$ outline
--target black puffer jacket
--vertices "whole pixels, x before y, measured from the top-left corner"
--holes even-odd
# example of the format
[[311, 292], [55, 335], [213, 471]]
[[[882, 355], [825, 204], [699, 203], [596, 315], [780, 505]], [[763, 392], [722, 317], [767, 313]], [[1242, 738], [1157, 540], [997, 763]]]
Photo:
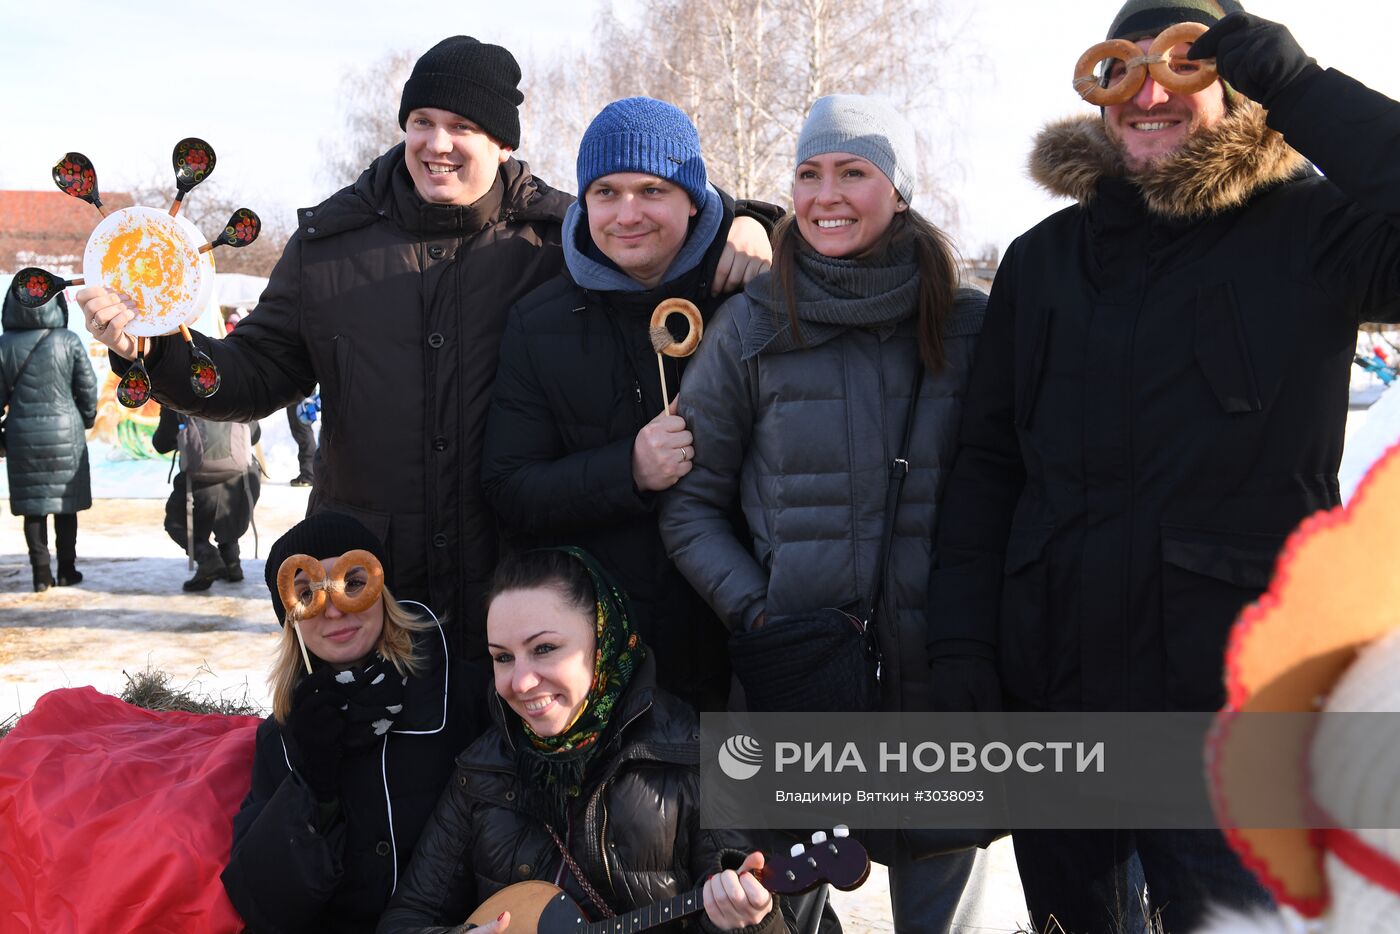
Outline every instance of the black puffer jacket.
[[[654, 685], [654, 667], [649, 656], [636, 674], [616, 712], [601, 755], [591, 764], [585, 792], [573, 805], [569, 827], [556, 829], [593, 887], [615, 912], [629, 911], [681, 894], [722, 868], [736, 868], [751, 847], [743, 835], [699, 829], [699, 725], [694, 711]], [[518, 719], [496, 696], [491, 704], [496, 725], [458, 757], [457, 773], [424, 832], [413, 860], [377, 929], [380, 934], [425, 934], [452, 931], [482, 902], [509, 884], [538, 879], [560, 885], [591, 918], [593, 907], [564, 862], [544, 823], [524, 812], [514, 743], [521, 734]], [[787, 929], [781, 912], [775, 909], [760, 923], [744, 930], [748, 934], [774, 934]]]
[[[1400, 106], [1336, 71], [1319, 71], [1277, 95], [1267, 116], [1247, 101], [1215, 129], [1131, 182], [1097, 118], [1052, 126], [1038, 143], [1032, 171], [1043, 184], [1079, 200], [1013, 242], [996, 277], [963, 417], [959, 460], [948, 485], [931, 600], [949, 609], [934, 620], [930, 652], [981, 641], [988, 654], [999, 651], [1002, 686], [1014, 707], [1067, 710], [1212, 710], [1223, 701], [1222, 652], [1235, 615], [1266, 587], [1284, 538], [1307, 514], [1335, 506], [1357, 323], [1400, 318], [1400, 174], [1392, 155], [1400, 145]], [[1299, 153], [1315, 161], [1326, 177], [1313, 172]]]
[[[578, 285], [568, 270], [524, 299], [512, 312], [503, 343], [483, 462], [483, 485], [506, 530], [519, 547], [572, 544], [585, 548], [612, 572], [631, 599], [637, 632], [656, 654], [659, 685], [700, 709], [722, 709], [729, 690], [727, 630], [669, 561], [657, 530], [657, 494], [638, 492], [633, 479], [632, 450], [637, 433], [663, 409], [657, 359], [648, 335], [651, 312], [664, 298], [681, 297], [696, 303], [705, 318], [724, 301], [710, 294], [711, 280], [734, 215], [732, 200], [720, 194], [724, 217], [703, 259], [690, 271], [645, 292], [600, 291]], [[663, 357], [671, 397], [675, 396], [689, 358]], [[587, 223], [579, 223], [578, 237], [588, 239]], [[751, 216], [761, 205], [745, 203]], [[585, 242], [565, 247], [584, 251]]]
[[93, 426], [96, 416], [96, 379], [81, 336], [67, 329], [67, 304], [61, 294], [40, 307], [28, 308], [19, 303], [7, 288], [3, 306], [3, 333], [0, 337], [0, 410], [4, 410], [4, 429], [11, 513], [26, 516], [74, 513], [91, 507], [90, 470], [84, 430]]
[[[560, 223], [571, 198], [533, 178], [524, 164], [511, 159], [501, 169], [497, 190], [470, 207], [426, 204], [415, 191], [399, 145], [376, 160], [357, 182], [321, 204], [298, 212], [299, 225], [256, 308], [226, 340], [194, 339], [223, 371], [223, 387], [207, 400], [197, 400], [188, 387], [186, 352], [178, 337], [158, 339], [148, 361], [157, 400], [178, 410], [220, 419], [255, 420], [308, 395], [320, 383], [324, 419], [310, 509], [349, 513], [384, 540], [389, 548], [393, 592], [445, 611], [452, 639], [473, 655], [484, 654], [484, 590], [496, 557], [496, 528], [480, 489], [480, 450], [501, 335], [510, 305], [561, 269]], [[128, 365], [113, 357], [119, 373]]]
[[269, 718], [258, 729], [251, 790], [235, 819], [231, 861], [221, 877], [230, 898], [252, 932], [268, 934], [316, 931], [371, 932], [410, 859], [420, 834], [452, 772], [454, 756], [488, 725], [484, 702], [488, 679], [482, 667], [450, 660], [441, 628], [435, 627], [415, 637], [427, 659], [424, 673], [407, 681], [402, 712], [383, 740], [342, 759], [338, 813], [322, 832], [314, 828], [321, 817], [314, 795], [292, 771], [279, 725]]

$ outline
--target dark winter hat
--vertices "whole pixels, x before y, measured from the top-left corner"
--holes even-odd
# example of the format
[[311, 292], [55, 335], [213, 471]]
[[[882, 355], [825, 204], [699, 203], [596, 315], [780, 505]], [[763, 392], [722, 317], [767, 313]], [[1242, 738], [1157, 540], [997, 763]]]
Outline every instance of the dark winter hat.
[[1128, 0], [1119, 11], [1108, 30], [1107, 38], [1135, 40], [1154, 36], [1170, 26], [1185, 22], [1194, 22], [1211, 26], [1230, 13], [1243, 11], [1242, 5], [1234, 0]]
[[878, 98], [861, 95], [846, 94], [823, 97], [814, 102], [800, 132], [795, 164], [799, 165], [814, 156], [834, 152], [850, 153], [865, 159], [881, 170], [906, 202], [912, 201], [916, 183], [917, 150], [915, 133], [911, 124], [890, 104]]
[[431, 107], [450, 111], [473, 121], [511, 150], [519, 146], [520, 130], [518, 108], [524, 97], [517, 88], [522, 75], [514, 55], [501, 46], [483, 43], [469, 36], [455, 36], [439, 42], [418, 59], [403, 89], [399, 117], [400, 128], [405, 128], [408, 115], [414, 108]]
[[306, 518], [290, 529], [273, 544], [266, 560], [264, 576], [279, 624], [285, 623], [286, 609], [280, 597], [277, 585], [278, 572], [283, 562], [292, 555], [305, 554], [320, 560], [337, 557], [349, 551], [360, 549], [370, 552], [381, 562], [387, 581], [390, 571], [387, 550], [377, 536], [356, 519], [345, 514], [330, 512], [320, 512]]
[[615, 172], [637, 172], [650, 174], [677, 184], [686, 191], [693, 205], [700, 207], [706, 200], [707, 173], [701, 154], [698, 132], [686, 114], [672, 104], [646, 97], [631, 97], [608, 104], [592, 121], [581, 140], [577, 160], [578, 193], [581, 202], [589, 185], [596, 179]]

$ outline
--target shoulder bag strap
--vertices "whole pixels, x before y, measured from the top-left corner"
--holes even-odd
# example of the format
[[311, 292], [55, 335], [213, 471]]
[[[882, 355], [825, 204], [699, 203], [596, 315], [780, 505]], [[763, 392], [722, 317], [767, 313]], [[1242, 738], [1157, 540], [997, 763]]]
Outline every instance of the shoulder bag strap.
[[882, 537], [871, 594], [867, 604], [868, 610], [864, 620], [867, 637], [875, 647], [878, 659], [878, 641], [873, 638], [876, 613], [881, 594], [895, 530], [895, 521], [903, 485], [911, 467], [907, 459], [911, 444], [917, 406], [922, 386], [924, 370], [921, 362], [917, 362], [904, 429], [902, 442], [898, 453], [890, 462]]
[[54, 329], [48, 329], [45, 333], [33, 346], [25, 358], [7, 392], [7, 397], [11, 396], [18, 387], [21, 380], [36, 352], [54, 333]]
[[613, 918], [615, 915], [588, 880], [570, 853], [567, 846], [554, 829], [546, 822], [541, 821], [549, 833], [560, 853], [564, 862], [581, 886], [601, 919]]

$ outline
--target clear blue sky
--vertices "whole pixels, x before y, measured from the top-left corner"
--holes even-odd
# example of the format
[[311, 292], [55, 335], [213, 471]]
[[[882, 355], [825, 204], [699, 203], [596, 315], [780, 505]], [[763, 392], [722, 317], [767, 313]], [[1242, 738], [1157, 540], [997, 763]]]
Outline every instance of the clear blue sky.
[[[614, 14], [603, 0], [552, 0], [395, 5], [376, 0], [316, 3], [299, 0], [207, 0], [199, 4], [135, 0], [72, 0], [63, 4], [62, 25], [48, 22], [33, 4], [0, 0], [0, 127], [0, 188], [50, 188], [49, 168], [64, 151], [81, 150], [93, 159], [105, 189], [168, 172], [170, 149], [183, 136], [203, 136], [219, 153], [218, 178], [248, 205], [269, 214], [316, 202], [328, 194], [328, 182], [319, 171], [322, 140], [338, 132], [337, 89], [345, 70], [399, 48], [419, 53], [444, 36], [462, 32], [505, 45], [522, 57], [547, 58], [555, 48], [587, 44], [596, 17]], [[955, 78], [959, 97], [945, 115], [957, 141], [946, 179], [960, 201], [962, 222], [957, 234], [966, 251], [990, 242], [1003, 248], [1010, 239], [1058, 207], [1024, 179], [1024, 159], [1034, 132], [1050, 118], [1086, 109], [1068, 87], [1077, 55], [1103, 35], [1118, 0], [944, 0], [950, 18], [986, 66]], [[1400, 96], [1400, 70], [1391, 51], [1400, 33], [1400, 10], [1387, 4], [1327, 4], [1309, 0], [1254, 0], [1249, 9], [1288, 24], [1308, 52], [1394, 96]], [[630, 18], [636, 0], [616, 5]], [[598, 49], [600, 55], [625, 54], [625, 50]]]

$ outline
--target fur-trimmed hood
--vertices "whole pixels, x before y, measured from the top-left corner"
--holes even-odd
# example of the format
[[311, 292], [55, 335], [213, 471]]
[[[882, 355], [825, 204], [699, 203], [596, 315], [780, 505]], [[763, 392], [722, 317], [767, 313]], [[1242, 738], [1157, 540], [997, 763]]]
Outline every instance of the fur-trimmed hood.
[[[1213, 128], [1190, 138], [1177, 153], [1156, 162], [1134, 177], [1149, 212], [1169, 220], [1190, 221], [1240, 207], [1260, 190], [1286, 180], [1308, 163], [1265, 123], [1265, 110], [1251, 101], [1242, 101]], [[1117, 147], [1108, 136], [1101, 118], [1081, 116], [1052, 122], [1038, 135], [1029, 160], [1029, 172], [1035, 181], [1055, 195], [1073, 198], [1084, 205], [1092, 200], [1099, 179], [1128, 175]]]

